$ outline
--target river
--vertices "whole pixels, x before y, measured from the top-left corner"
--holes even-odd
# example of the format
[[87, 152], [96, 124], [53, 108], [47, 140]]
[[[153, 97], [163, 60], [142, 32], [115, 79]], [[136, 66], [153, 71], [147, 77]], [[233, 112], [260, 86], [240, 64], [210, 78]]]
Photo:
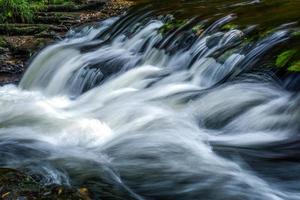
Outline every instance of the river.
[[33, 57], [19, 85], [6, 85], [0, 88], [0, 167], [14, 168], [38, 176], [42, 184], [56, 184], [87, 187], [93, 194], [93, 199], [184, 200], [300, 200], [300, 142], [299, 138], [300, 124], [300, 81], [297, 60], [299, 56], [299, 28], [298, 24], [300, 1], [237, 0], [233, 1], [207, 0], [187, 1], [139, 1], [138, 5], [123, 15], [71, 30], [64, 39], [45, 48]]

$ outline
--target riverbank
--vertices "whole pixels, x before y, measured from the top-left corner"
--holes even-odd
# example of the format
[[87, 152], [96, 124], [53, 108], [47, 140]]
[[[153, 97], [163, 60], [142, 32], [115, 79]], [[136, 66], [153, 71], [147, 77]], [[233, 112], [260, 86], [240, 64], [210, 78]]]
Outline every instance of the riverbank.
[[[121, 0], [100, 0], [98, 1], [84, 1], [73, 8], [60, 6], [54, 6], [50, 5], [43, 10], [36, 14], [34, 21], [30, 24], [0, 24], [0, 85], [19, 82], [23, 74], [26, 69], [27, 63], [30, 57], [39, 50], [51, 43], [62, 38], [71, 27], [75, 27], [85, 23], [98, 21], [112, 16], [119, 15], [131, 6], [132, 2]], [[0, 199], [72, 199], [91, 200], [90, 192], [85, 187], [72, 188], [68, 186], [53, 185], [45, 186], [41, 185], [38, 181], [38, 177], [33, 177], [22, 172], [11, 169], [0, 168]]]
[[121, 14], [132, 5], [132, 2], [124, 0], [85, 0], [83, 1], [78, 1], [72, 5], [49, 5], [41, 10], [36, 12], [34, 17], [31, 23], [0, 24], [0, 85], [11, 83], [18, 83], [26, 68], [26, 63], [32, 55], [49, 44], [63, 37], [68, 30], [72, 27], [75, 27], [85, 23], [97, 21], [113, 16]]

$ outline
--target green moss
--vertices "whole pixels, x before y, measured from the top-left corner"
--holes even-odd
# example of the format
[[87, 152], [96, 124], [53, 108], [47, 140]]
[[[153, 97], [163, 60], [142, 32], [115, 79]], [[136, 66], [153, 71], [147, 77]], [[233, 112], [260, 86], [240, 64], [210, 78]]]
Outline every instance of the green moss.
[[238, 25], [232, 23], [228, 23], [230, 24], [227, 24], [221, 27], [223, 28], [220, 29], [224, 30], [228, 30], [237, 29], [238, 27]]
[[173, 20], [171, 21], [170, 21], [166, 23], [159, 29], [160, 33], [164, 34], [171, 30], [177, 29], [178, 28], [184, 25], [185, 23], [186, 25], [187, 20]]
[[11, 22], [27, 22], [32, 20], [33, 15], [33, 11], [30, 6], [30, 4], [28, 1], [24, 0], [0, 0], [0, 14], [1, 12], [0, 18], [0, 22], [4, 23]]
[[270, 29], [260, 31], [259, 34], [259, 38], [264, 38], [271, 34], [272, 33], [274, 33], [274, 28], [270, 28]]
[[204, 29], [204, 25], [203, 24], [199, 24], [195, 26], [192, 28], [192, 31], [199, 36], [203, 33]]
[[292, 63], [290, 67], [288, 67], [288, 71], [295, 72], [300, 72], [300, 60], [297, 61], [293, 63]]
[[192, 28], [192, 31], [196, 32], [204, 28], [205, 27], [201, 24], [197, 25]]
[[7, 42], [4, 37], [0, 37], [0, 47], [5, 47], [7, 44]]
[[65, 186], [55, 185], [50, 185], [44, 186], [37, 182], [31, 177], [27, 175], [22, 172], [12, 169], [0, 168], [0, 199], [37, 199], [52, 200], [50, 199], [65, 200], [69, 199], [76, 200], [90, 200], [89, 193], [88, 189], [83, 187], [78, 189]]
[[297, 50], [293, 49], [292, 50], [288, 50], [283, 52], [277, 56], [276, 62], [275, 65], [280, 68], [284, 67], [297, 52]]
[[300, 29], [297, 30], [292, 33], [292, 35], [295, 37], [299, 37], [300, 35]]

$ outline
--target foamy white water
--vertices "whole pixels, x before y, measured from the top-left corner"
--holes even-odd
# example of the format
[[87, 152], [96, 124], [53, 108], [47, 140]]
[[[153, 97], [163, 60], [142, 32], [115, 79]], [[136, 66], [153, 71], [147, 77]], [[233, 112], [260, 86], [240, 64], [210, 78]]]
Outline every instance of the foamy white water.
[[[126, 28], [115, 18], [103, 22], [98, 27], [84, 29], [80, 32], [71, 32], [69, 38], [46, 48], [33, 60], [19, 86], [5, 86], [0, 88], [0, 131], [1, 167], [11, 167], [23, 169], [33, 174], [41, 175], [45, 184], [54, 183], [76, 185], [88, 185], [98, 198], [102, 198], [105, 184], [124, 192], [111, 191], [112, 196], [126, 196], [125, 199], [210, 199], [289, 200], [300, 199], [299, 181], [297, 163], [290, 161], [293, 157], [288, 149], [296, 151], [293, 146], [300, 128], [299, 94], [286, 91], [268, 74], [241, 73], [254, 65], [264, 53], [275, 45], [288, 39], [288, 31], [281, 30], [256, 43], [249, 51], [241, 51], [238, 43], [243, 39], [244, 34], [241, 30], [220, 31], [219, 27], [235, 17], [230, 15], [212, 24], [203, 35], [190, 45], [176, 46], [182, 38], [173, 36], [164, 38], [158, 30], [165, 23], [164, 19], [147, 19], [139, 25], [131, 24]], [[235, 43], [237, 44], [217, 58], [215, 54]], [[117, 34], [108, 32], [118, 28], [124, 30]]]

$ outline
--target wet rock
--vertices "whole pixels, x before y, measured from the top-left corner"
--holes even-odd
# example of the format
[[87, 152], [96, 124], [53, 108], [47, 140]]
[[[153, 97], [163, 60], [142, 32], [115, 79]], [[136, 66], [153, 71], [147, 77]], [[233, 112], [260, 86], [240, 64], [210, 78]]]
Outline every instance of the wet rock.
[[21, 78], [22, 73], [24, 72], [27, 60], [36, 52], [58, 38], [60, 38], [72, 27], [81, 25], [90, 22], [98, 21], [113, 16], [121, 14], [124, 10], [129, 8], [134, 3], [126, 0], [74, 0], [75, 5], [62, 5], [58, 6], [56, 5], [50, 6], [42, 12], [36, 12], [33, 21], [36, 23], [30, 24], [0, 24], [0, 85], [11, 83], [18, 83]]
[[66, 186], [54, 185], [50, 185], [46, 186], [42, 185], [33, 179], [32, 177], [14, 169], [0, 168], [0, 198], [6, 200], [16, 199], [21, 200], [26, 199], [37, 199], [50, 200], [54, 199], [61, 200], [90, 200], [89, 192], [87, 188], [81, 187], [83, 188], [73, 188]]
[[[4, 54], [9, 52], [9, 49], [4, 47], [1, 47], [0, 45], [0, 56], [4, 55]], [[1, 56], [0, 58], [1, 60]]]
[[50, 5], [46, 7], [44, 11], [49, 12], [54, 12], [52, 11], [59, 12], [74, 12], [78, 11], [95, 10], [100, 9], [104, 6], [107, 1], [105, 0], [96, 0], [92, 1], [88, 1], [81, 3], [77, 5], [68, 4], [56, 5]]
[[67, 27], [66, 27], [62, 25], [57, 25], [39, 24], [0, 24], [0, 34], [15, 36], [24, 35], [32, 35], [37, 34], [43, 31], [48, 31], [65, 32], [68, 30]]

